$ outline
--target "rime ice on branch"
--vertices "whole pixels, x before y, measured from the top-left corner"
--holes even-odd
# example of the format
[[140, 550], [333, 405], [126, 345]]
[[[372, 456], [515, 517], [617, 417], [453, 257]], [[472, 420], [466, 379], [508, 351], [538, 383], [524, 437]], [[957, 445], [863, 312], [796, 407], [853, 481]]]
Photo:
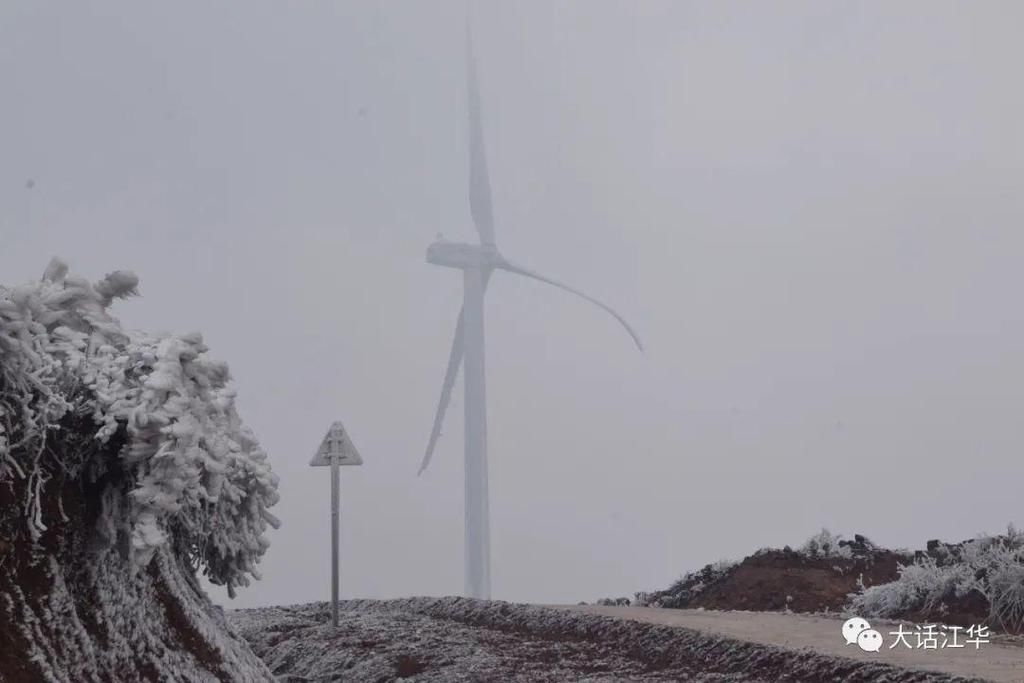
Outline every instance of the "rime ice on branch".
[[277, 480], [256, 440], [236, 414], [227, 366], [209, 358], [199, 334], [151, 336], [126, 332], [107, 310], [113, 301], [135, 294], [137, 277], [120, 270], [95, 283], [69, 276], [65, 264], [54, 260], [40, 282], [0, 290], [0, 680], [67, 683], [103, 680], [230, 681], [273, 681], [273, 675], [231, 628], [197, 583], [197, 570], [232, 591], [257, 574], [256, 564], [269, 545], [263, 533], [278, 522], [266, 510], [277, 501]]
[[[153, 336], [126, 332], [107, 310], [113, 301], [136, 294], [137, 278], [133, 273], [117, 270], [95, 284], [68, 274], [67, 265], [55, 259], [46, 269], [41, 281], [11, 288], [0, 287], [0, 484], [18, 479], [18, 504], [28, 517], [27, 533], [36, 543], [48, 526], [64, 517], [60, 496], [54, 506], [45, 500], [46, 485], [52, 478], [96, 480], [109, 470], [119, 470], [126, 496], [104, 491], [98, 534], [111, 544], [119, 544], [135, 570], [147, 566], [156, 550], [169, 544], [186, 556], [190, 565], [233, 593], [236, 585], [248, 585], [250, 576], [260, 578], [255, 565], [267, 548], [266, 527], [279, 524], [267, 510], [278, 500], [277, 481], [257, 440], [236, 414], [227, 365], [209, 358], [200, 334]], [[89, 418], [96, 428], [90, 433], [68, 434], [68, 424], [89, 424]]]

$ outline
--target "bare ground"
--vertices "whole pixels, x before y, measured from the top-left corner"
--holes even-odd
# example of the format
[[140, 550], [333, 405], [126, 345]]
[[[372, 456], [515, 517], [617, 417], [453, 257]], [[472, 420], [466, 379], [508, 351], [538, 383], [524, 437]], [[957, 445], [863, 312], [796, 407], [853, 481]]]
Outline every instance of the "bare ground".
[[[350, 601], [343, 603], [341, 623], [338, 629], [331, 628], [327, 603], [235, 611], [228, 615], [234, 626], [281, 681], [511, 681], [564, 682], [657, 681], [736, 682], [829, 681], [886, 683], [926, 681], [938, 682], [972, 680], [939, 673], [901, 668], [871, 660], [805, 650], [795, 650], [690, 628], [654, 623], [646, 612], [587, 613], [597, 608], [552, 608], [459, 598], [415, 598], [389, 601]], [[833, 639], [839, 639], [835, 621], [831, 621]], [[651, 610], [670, 613], [676, 610]]]

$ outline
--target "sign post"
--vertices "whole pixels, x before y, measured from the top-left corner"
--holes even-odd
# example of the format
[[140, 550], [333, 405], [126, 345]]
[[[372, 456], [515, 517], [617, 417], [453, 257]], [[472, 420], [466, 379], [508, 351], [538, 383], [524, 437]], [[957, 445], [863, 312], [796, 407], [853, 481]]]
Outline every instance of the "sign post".
[[315, 466], [330, 466], [331, 470], [331, 562], [332, 626], [338, 627], [339, 574], [340, 466], [355, 466], [362, 465], [362, 458], [352, 443], [340, 421], [335, 421], [330, 427], [310, 465]]

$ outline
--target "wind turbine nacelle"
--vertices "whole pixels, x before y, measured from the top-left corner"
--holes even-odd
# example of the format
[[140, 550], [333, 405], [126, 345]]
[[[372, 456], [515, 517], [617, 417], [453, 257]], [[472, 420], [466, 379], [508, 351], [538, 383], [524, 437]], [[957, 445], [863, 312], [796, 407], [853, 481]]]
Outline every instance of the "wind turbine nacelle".
[[426, 261], [432, 264], [460, 269], [482, 268], [493, 268], [498, 266], [502, 260], [496, 248], [492, 245], [479, 245], [441, 240], [433, 243], [427, 249]]

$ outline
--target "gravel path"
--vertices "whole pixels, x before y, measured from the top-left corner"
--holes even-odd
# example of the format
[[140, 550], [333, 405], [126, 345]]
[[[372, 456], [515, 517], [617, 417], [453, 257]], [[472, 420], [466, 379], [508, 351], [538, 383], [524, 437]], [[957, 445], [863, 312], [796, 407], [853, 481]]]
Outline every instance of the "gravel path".
[[[1024, 644], [1020, 640], [1000, 639], [975, 649], [973, 645], [960, 649], [908, 649], [901, 644], [895, 648], [888, 648], [897, 639], [888, 633], [897, 629], [897, 622], [872, 622], [873, 627], [883, 633], [885, 644], [879, 653], [866, 653], [855, 645], [847, 646], [840, 633], [842, 619], [819, 616], [761, 612], [730, 612], [664, 609], [639, 607], [555, 606], [566, 611], [619, 618], [654, 624], [688, 628], [750, 642], [819, 653], [828, 656], [846, 657], [865, 662], [883, 662], [891, 665], [1010, 683], [1021, 683], [1024, 679]], [[912, 625], [904, 624], [904, 630], [914, 630]], [[916, 638], [910, 637], [910, 645], [916, 645]]]

